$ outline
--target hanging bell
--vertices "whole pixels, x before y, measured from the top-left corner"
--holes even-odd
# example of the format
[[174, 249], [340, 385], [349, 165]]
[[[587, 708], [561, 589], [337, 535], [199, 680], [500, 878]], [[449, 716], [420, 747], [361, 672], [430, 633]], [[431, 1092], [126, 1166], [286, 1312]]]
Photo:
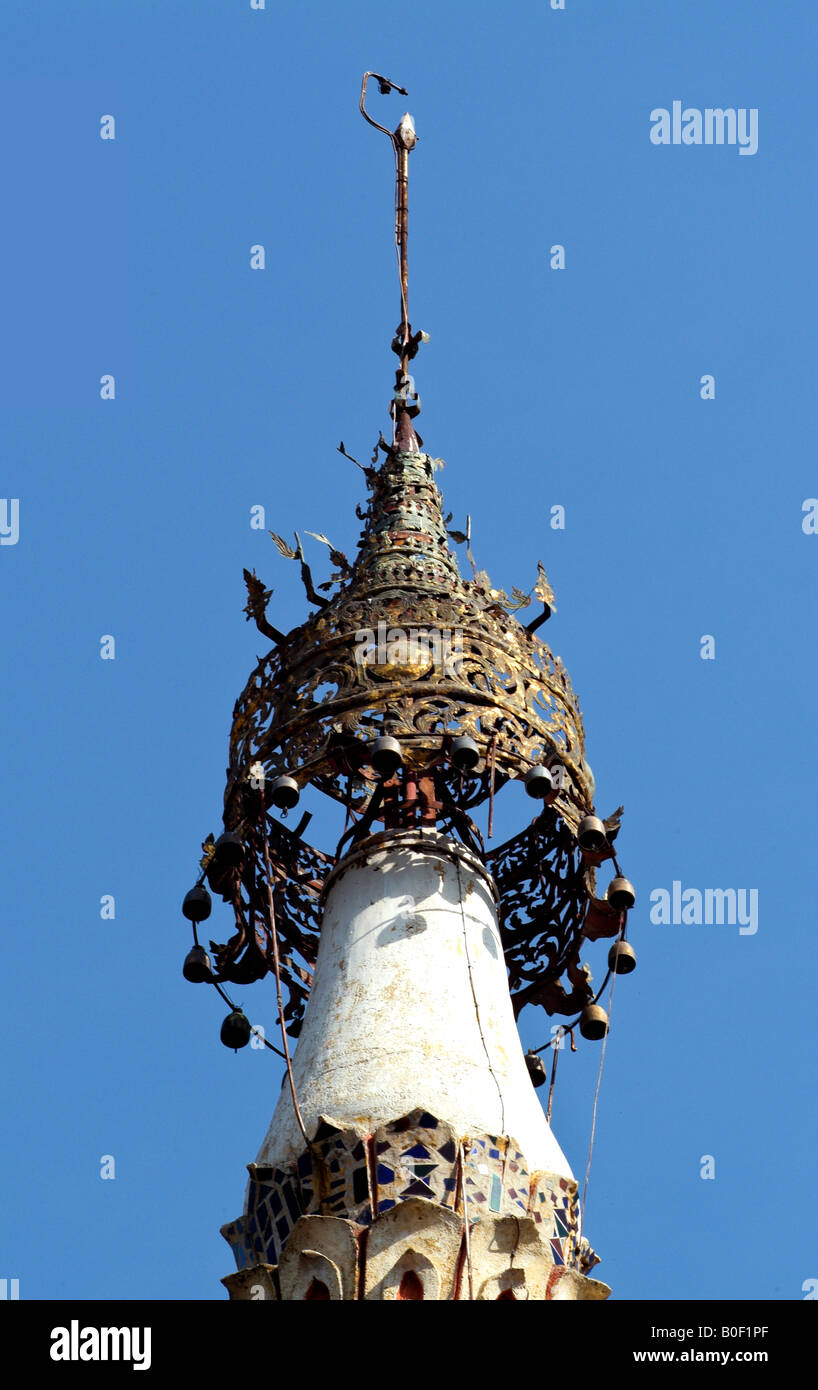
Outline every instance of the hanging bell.
[[247, 1045], [251, 1037], [252, 1029], [248, 1019], [240, 1009], [234, 1009], [224, 1020], [221, 1026], [220, 1039], [225, 1046], [235, 1051]]
[[373, 741], [370, 747], [370, 763], [380, 778], [387, 780], [392, 777], [402, 765], [402, 751], [398, 740], [391, 736], [381, 736]]
[[472, 772], [476, 767], [480, 758], [479, 748], [473, 739], [466, 735], [455, 738], [451, 748], [451, 760], [457, 770], [464, 773]]
[[535, 1088], [543, 1085], [546, 1080], [546, 1071], [544, 1063], [540, 1055], [532, 1050], [525, 1053], [525, 1061], [532, 1084]]
[[538, 765], [530, 769], [524, 779], [526, 792], [532, 798], [545, 801], [552, 797], [555, 791], [554, 781], [550, 772], [546, 767]]
[[577, 839], [581, 850], [590, 853], [599, 853], [607, 848], [607, 835], [604, 823], [597, 816], [586, 816], [580, 821], [577, 832]]
[[214, 858], [218, 861], [219, 867], [236, 867], [242, 863], [245, 857], [245, 849], [241, 838], [236, 832], [226, 831], [215, 841], [214, 852]]
[[616, 974], [629, 974], [636, 968], [636, 954], [633, 948], [627, 941], [619, 940], [611, 946], [608, 956], [608, 965], [610, 970]]
[[212, 903], [210, 895], [203, 884], [198, 884], [185, 895], [182, 906], [183, 916], [188, 920], [194, 922], [201, 922], [207, 919], [211, 912]]
[[635, 891], [632, 884], [625, 877], [615, 877], [609, 885], [606, 894], [607, 900], [616, 911], [629, 911], [635, 905]]
[[598, 1041], [604, 1038], [608, 1030], [608, 1017], [606, 1011], [598, 1005], [588, 1005], [583, 1009], [579, 1023], [581, 1035], [587, 1040]]
[[209, 955], [201, 945], [194, 945], [186, 957], [183, 966], [183, 977], [191, 983], [201, 983], [212, 979], [212, 965]]
[[295, 779], [288, 775], [281, 775], [274, 780], [271, 787], [271, 797], [273, 805], [281, 811], [289, 811], [297, 805], [301, 792]]

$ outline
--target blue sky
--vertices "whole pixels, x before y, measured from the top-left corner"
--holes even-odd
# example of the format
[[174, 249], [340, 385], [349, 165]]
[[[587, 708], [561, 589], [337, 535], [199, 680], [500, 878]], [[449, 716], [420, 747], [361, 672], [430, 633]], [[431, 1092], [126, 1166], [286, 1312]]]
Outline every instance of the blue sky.
[[[356, 110], [362, 71], [374, 67], [405, 87], [421, 141], [412, 157], [411, 320], [432, 335], [416, 364], [425, 446], [448, 464], [439, 479], [458, 526], [471, 512], [476, 556], [498, 585], [529, 588], [542, 558], [559, 605], [543, 636], [565, 661], [582, 705], [601, 812], [626, 804], [618, 852], [639, 896], [629, 925], [640, 967], [616, 986], [585, 1228], [616, 1298], [803, 1298], [803, 1281], [818, 1277], [814, 1020], [815, 536], [802, 532], [802, 502], [815, 495], [814, 10], [808, 2], [638, 3], [415, 4], [399, 13], [377, 2], [249, 8], [249, 0], [130, 0], [129, 4], [6, 1], [0, 16], [0, 122], [4, 131], [2, 497], [19, 499], [19, 539], [1, 547], [4, 929], [2, 1229], [0, 1275], [19, 1279], [21, 1298], [218, 1298], [232, 1258], [217, 1228], [240, 1213], [245, 1180], [280, 1088], [280, 1062], [269, 1053], [220, 1046], [221, 1001], [180, 977], [189, 936], [178, 905], [196, 875], [201, 839], [219, 827], [231, 708], [264, 643], [244, 617], [243, 565], [274, 587], [271, 621], [286, 629], [307, 614], [296, 571], [248, 521], [258, 503], [274, 531], [319, 530], [354, 551], [361, 475], [335, 452], [340, 439], [362, 459], [387, 423], [396, 305], [389, 149]], [[759, 148], [651, 145], [650, 110], [684, 106], [758, 108]], [[673, 884], [758, 890], [759, 928], [651, 924], [650, 892]], [[553, 1125], [576, 1173], [583, 1174], [598, 1051], [587, 1043], [561, 1062]], [[235, 994], [272, 1033], [274, 998], [266, 982]], [[520, 1022], [526, 1046], [547, 1039], [552, 1021], [527, 1009]], [[510, 792], [499, 830], [509, 834], [531, 810]], [[372, 92], [374, 110], [398, 121], [404, 102]], [[327, 847], [339, 832], [330, 812], [310, 827]], [[266, 270], [249, 270], [250, 245], [266, 246]], [[116, 660], [100, 660], [101, 635], [116, 636]], [[102, 115], [116, 116], [116, 140], [98, 138]], [[116, 400], [99, 399], [104, 373], [116, 376]], [[100, 919], [101, 895], [115, 895], [116, 920]], [[549, 267], [553, 244], [566, 246], [566, 270]], [[566, 507], [565, 531], [549, 528], [552, 505]], [[715, 400], [700, 399], [702, 375], [715, 376]], [[116, 1180], [99, 1177], [104, 1154], [116, 1158]], [[715, 637], [715, 660], [700, 659], [702, 635]], [[714, 1156], [715, 1180], [700, 1178], [702, 1155]], [[605, 945], [588, 956], [601, 978]]]

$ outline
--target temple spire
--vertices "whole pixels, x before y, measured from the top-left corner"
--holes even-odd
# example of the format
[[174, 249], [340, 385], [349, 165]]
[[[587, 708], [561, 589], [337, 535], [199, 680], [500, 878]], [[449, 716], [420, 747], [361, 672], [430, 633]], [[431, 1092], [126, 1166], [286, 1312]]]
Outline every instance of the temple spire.
[[[625, 935], [636, 893], [621, 872], [615, 847], [622, 807], [603, 820], [595, 812], [580, 709], [560, 660], [515, 615], [537, 597], [549, 617], [553, 599], [541, 563], [531, 591], [496, 589], [471, 556], [471, 528], [451, 531], [434, 477], [443, 462], [426, 454], [412, 424], [421, 406], [408, 368], [426, 334], [412, 332], [408, 300], [408, 159], [417, 137], [408, 112], [392, 133], [365, 111], [367, 81], [374, 76], [382, 94], [405, 91], [378, 74], [364, 74], [360, 105], [367, 122], [390, 137], [396, 161], [395, 222], [402, 316], [392, 347], [398, 357], [391, 445], [380, 435], [366, 475], [370, 495], [354, 563], [319, 530], [306, 533], [328, 546], [335, 573], [315, 587], [296, 531], [295, 548], [271, 531], [279, 554], [299, 563], [313, 612], [287, 633], [264, 616], [272, 590], [247, 570], [248, 615], [271, 641], [234, 708], [222, 834], [204, 840], [201, 877], [182, 902], [194, 939], [182, 971], [191, 983], [210, 983], [231, 1011], [221, 1027], [223, 1045], [238, 1051], [255, 1039], [282, 1058], [287, 1075], [249, 1177], [243, 1213], [223, 1228], [238, 1268], [223, 1281], [235, 1300], [598, 1300], [610, 1290], [589, 1274], [598, 1261], [583, 1232], [577, 1179], [550, 1125], [557, 1062], [553, 1060], [547, 1110], [534, 1091], [547, 1080], [543, 1053], [562, 1045], [562, 1031], [524, 1055], [515, 1019], [527, 1004], [571, 1020], [564, 1028], [593, 1044], [608, 1036], [608, 1012], [598, 1003], [610, 979], [633, 970], [636, 956]], [[269, 976], [280, 1048], [253, 1025], [229, 992]], [[312, 812], [289, 819], [306, 791], [336, 803], [336, 848], [318, 849], [304, 839]], [[513, 837], [492, 848], [495, 800], [514, 781], [534, 803]], [[196, 933], [213, 907], [203, 881], [233, 911], [230, 938], [205, 950]], [[597, 988], [585, 959], [586, 948], [607, 939], [608, 973]], [[474, 578], [462, 577], [449, 541], [465, 545]], [[603, 897], [597, 897], [597, 872], [615, 871]]]

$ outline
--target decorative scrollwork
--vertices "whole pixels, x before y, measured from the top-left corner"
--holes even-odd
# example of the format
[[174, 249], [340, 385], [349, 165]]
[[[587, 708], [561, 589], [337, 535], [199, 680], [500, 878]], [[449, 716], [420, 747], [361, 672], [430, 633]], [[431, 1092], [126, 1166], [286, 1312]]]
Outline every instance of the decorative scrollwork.
[[[581, 1009], [593, 995], [587, 975], [578, 964], [588, 897], [594, 890], [593, 871], [587, 868], [566, 823], [548, 806], [530, 825], [486, 856], [486, 864], [495, 879], [500, 895], [500, 930], [509, 976], [510, 988], [516, 1014], [528, 1003], [540, 1003], [548, 1013], [570, 1014]], [[560, 977], [568, 971], [573, 988], [569, 994], [560, 983]]]
[[[270, 924], [264, 864], [257, 820], [248, 814], [248, 774], [260, 764], [268, 780], [287, 771], [301, 786], [310, 783], [346, 808], [347, 825], [385, 817], [388, 799], [371, 802], [379, 782], [366, 767], [365, 746], [384, 731], [400, 739], [406, 775], [429, 786], [434, 815], [479, 851], [479, 832], [468, 814], [510, 778], [522, 777], [537, 762], [561, 769], [556, 800], [532, 825], [485, 858], [501, 892], [503, 938], [515, 1006], [539, 1002], [551, 1012], [570, 1012], [591, 996], [587, 976], [579, 965], [579, 944], [589, 893], [594, 892], [573, 839], [580, 819], [593, 810], [593, 779], [585, 758], [582, 714], [560, 659], [507, 611], [528, 597], [515, 588], [512, 604], [474, 565], [475, 581], [462, 579], [447, 534], [434, 474], [441, 461], [393, 446], [380, 469], [364, 469], [371, 494], [354, 564], [320, 532], [305, 532], [330, 548], [335, 592], [328, 601], [317, 596], [297, 532], [295, 549], [273, 534], [279, 552], [300, 562], [315, 613], [287, 635], [278, 634], [265, 617], [270, 592], [254, 574], [248, 577], [248, 616], [279, 640], [257, 665], [233, 711], [224, 824], [241, 831], [251, 852], [241, 871], [219, 890], [236, 908], [237, 934], [223, 947], [214, 947], [221, 978], [245, 981], [269, 969]], [[298, 1031], [317, 951], [320, 887], [334, 861], [268, 817], [274, 915], [282, 949], [282, 977], [290, 993], [284, 1014], [291, 1032]], [[474, 739], [481, 758], [467, 783], [450, 776], [440, 750], [461, 733]], [[543, 622], [553, 608], [553, 596], [541, 564], [533, 593], [544, 603]]]

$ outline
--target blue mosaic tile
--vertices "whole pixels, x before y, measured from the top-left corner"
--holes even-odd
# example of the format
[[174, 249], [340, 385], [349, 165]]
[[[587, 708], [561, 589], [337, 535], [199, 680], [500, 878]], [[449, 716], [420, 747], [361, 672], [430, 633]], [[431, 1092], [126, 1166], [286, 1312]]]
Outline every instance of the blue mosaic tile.
[[407, 1158], [430, 1158], [430, 1153], [428, 1148], [421, 1143], [417, 1143], [403, 1152], [402, 1157]]

